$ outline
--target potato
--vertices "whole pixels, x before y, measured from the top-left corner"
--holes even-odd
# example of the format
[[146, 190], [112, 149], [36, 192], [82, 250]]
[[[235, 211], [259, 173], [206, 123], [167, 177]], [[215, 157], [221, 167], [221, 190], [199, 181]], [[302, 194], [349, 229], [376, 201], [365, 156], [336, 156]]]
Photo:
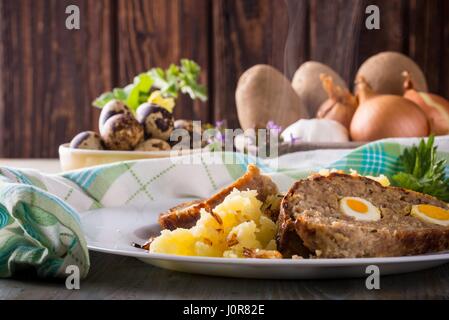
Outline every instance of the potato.
[[295, 73], [292, 80], [292, 86], [293, 88], [300, 98], [302, 103], [308, 111], [309, 115], [315, 116], [321, 105], [329, 98], [328, 95], [324, 89], [320, 78], [320, 74], [325, 74], [331, 77], [335, 85], [337, 85], [347, 90], [347, 85], [343, 79], [332, 69], [328, 65], [313, 61], [309, 61], [304, 63], [303, 63]]
[[253, 221], [247, 221], [240, 224], [234, 227], [230, 232], [227, 237], [227, 242], [232, 244], [235, 243], [230, 249], [223, 252], [223, 257], [243, 257], [243, 252], [244, 248], [262, 248], [261, 244], [256, 237], [257, 227], [256, 223]]
[[208, 212], [204, 209], [201, 210], [201, 217], [191, 229], [185, 229], [179, 228], [172, 231], [163, 230], [160, 236], [155, 238], [150, 246], [150, 252], [180, 255], [219, 257], [244, 257], [243, 248], [276, 250], [276, 245], [274, 241], [277, 228], [275, 223], [262, 212], [262, 202], [257, 199], [257, 191], [253, 190], [241, 191], [234, 189], [223, 201], [213, 209], [213, 213]]
[[415, 89], [426, 92], [428, 91], [427, 83], [423, 72], [417, 64], [407, 56], [397, 52], [383, 52], [369, 58], [362, 64], [357, 73], [356, 80], [359, 76], [363, 76], [377, 94], [386, 94], [403, 95], [404, 91], [403, 84], [405, 82], [402, 74], [405, 70], [409, 72], [413, 80]]
[[296, 121], [302, 118], [308, 118], [307, 110], [302, 106], [299, 98], [291, 86], [291, 84], [285, 76], [277, 70], [270, 66], [266, 65], [256, 65], [243, 73], [239, 80], [236, 91], [236, 103], [238, 115], [241, 127], [245, 130], [251, 128], [265, 128], [267, 123], [271, 120], [278, 125], [284, 128]]

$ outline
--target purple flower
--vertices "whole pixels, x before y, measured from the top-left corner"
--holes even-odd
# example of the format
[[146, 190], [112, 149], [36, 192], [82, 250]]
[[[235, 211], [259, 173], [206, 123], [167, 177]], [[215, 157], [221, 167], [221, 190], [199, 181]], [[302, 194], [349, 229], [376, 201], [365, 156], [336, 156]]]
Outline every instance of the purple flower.
[[215, 139], [221, 142], [224, 142], [225, 140], [225, 135], [221, 132], [217, 130], [215, 134]]
[[290, 134], [290, 142], [292, 145], [301, 140], [300, 138], [296, 137], [291, 133]]
[[222, 128], [225, 124], [225, 120], [217, 120], [215, 123], [215, 127], [219, 129], [223, 129]]
[[266, 127], [268, 130], [272, 130], [277, 132], [278, 134], [282, 131], [282, 127], [276, 124], [274, 121], [270, 120], [267, 124]]
[[212, 136], [208, 137], [207, 142], [210, 144], [217, 142], [224, 143], [225, 141], [225, 135], [219, 130], [215, 128]]
[[223, 135], [220, 131], [219, 136], [219, 138], [218, 139], [222, 141], [220, 142], [224, 142], [225, 140], [225, 135]]

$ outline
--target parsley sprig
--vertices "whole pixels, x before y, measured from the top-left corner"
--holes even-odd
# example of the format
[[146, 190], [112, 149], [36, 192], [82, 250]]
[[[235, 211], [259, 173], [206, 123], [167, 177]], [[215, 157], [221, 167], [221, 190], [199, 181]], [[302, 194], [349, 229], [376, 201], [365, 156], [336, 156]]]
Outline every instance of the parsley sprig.
[[446, 177], [445, 170], [447, 164], [446, 160], [437, 158], [437, 146], [434, 146], [434, 137], [430, 136], [427, 141], [423, 139], [419, 144], [405, 149], [399, 158], [404, 170], [396, 174], [391, 178], [396, 186], [408, 189], [431, 195], [444, 201], [449, 202], [449, 178]]
[[189, 95], [192, 100], [199, 99], [203, 101], [207, 101], [207, 92], [206, 87], [198, 83], [201, 70], [198, 64], [191, 60], [186, 59], [182, 59], [179, 66], [174, 64], [170, 65], [168, 69], [164, 70], [160, 68], [153, 68], [146, 72], [136, 76], [132, 83], [123, 88], [116, 88], [109, 92], [105, 92], [93, 101], [94, 106], [101, 108], [111, 100], [116, 99], [124, 102], [131, 110], [136, 110], [139, 105], [147, 101], [151, 93], [152, 89], [156, 89], [160, 90], [163, 96], [168, 97], [177, 98], [179, 92]]

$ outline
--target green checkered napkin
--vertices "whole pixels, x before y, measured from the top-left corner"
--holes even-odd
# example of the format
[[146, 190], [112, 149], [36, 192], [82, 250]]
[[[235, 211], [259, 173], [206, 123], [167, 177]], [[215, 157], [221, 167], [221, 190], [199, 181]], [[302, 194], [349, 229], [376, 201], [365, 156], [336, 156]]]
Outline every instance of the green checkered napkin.
[[[77, 265], [83, 278], [87, 275], [89, 268], [89, 256], [80, 221], [84, 212], [102, 207], [137, 206], [163, 198], [174, 198], [179, 199], [196, 197], [201, 198], [206, 197], [222, 186], [226, 185], [243, 174], [248, 163], [255, 163], [265, 172], [269, 173], [277, 183], [287, 187], [296, 179], [306, 176], [312, 171], [319, 169], [312, 165], [310, 170], [295, 169], [295, 163], [300, 163], [306, 153], [289, 154], [289, 160], [297, 162], [289, 164], [288, 169], [274, 166], [274, 162], [264, 161], [240, 154], [230, 153], [214, 153], [192, 155], [189, 162], [185, 158], [145, 160], [111, 164], [58, 175], [46, 175], [33, 170], [22, 170], [6, 167], [0, 168], [0, 277], [11, 277], [16, 271], [33, 268], [40, 277], [61, 277], [65, 275], [66, 266]], [[365, 175], [393, 174], [398, 168], [397, 158], [406, 144], [416, 143], [417, 140], [392, 141], [378, 142], [366, 145], [349, 153], [340, 160], [326, 167], [346, 170], [353, 169]], [[449, 151], [449, 138], [437, 139], [439, 151]], [[441, 152], [440, 156], [449, 159], [449, 153]]]

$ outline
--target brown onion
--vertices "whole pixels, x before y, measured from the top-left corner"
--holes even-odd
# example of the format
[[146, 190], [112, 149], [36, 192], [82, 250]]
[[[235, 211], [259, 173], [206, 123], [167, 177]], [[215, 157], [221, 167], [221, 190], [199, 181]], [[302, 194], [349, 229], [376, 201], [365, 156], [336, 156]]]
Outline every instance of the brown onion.
[[424, 112], [427, 116], [430, 122], [431, 132], [436, 135], [444, 135], [449, 133], [449, 101], [440, 96], [433, 94], [424, 92], [420, 92], [415, 89], [409, 72], [406, 71], [402, 74], [405, 78], [404, 85], [405, 94], [404, 92], [404, 97], [416, 103]]
[[349, 129], [351, 121], [357, 107], [357, 98], [351, 94], [348, 90], [334, 84], [332, 77], [321, 73], [320, 77], [323, 87], [327, 93], [329, 98], [321, 105], [317, 113], [317, 118], [324, 119], [334, 120], [340, 123]]
[[392, 95], [376, 95], [363, 77], [359, 77], [356, 82], [356, 93], [359, 100], [360, 104], [353, 117], [350, 128], [351, 138], [355, 141], [370, 141], [392, 137], [421, 137], [429, 135], [429, 124], [426, 116], [419, 106], [411, 101], [400, 96]]

